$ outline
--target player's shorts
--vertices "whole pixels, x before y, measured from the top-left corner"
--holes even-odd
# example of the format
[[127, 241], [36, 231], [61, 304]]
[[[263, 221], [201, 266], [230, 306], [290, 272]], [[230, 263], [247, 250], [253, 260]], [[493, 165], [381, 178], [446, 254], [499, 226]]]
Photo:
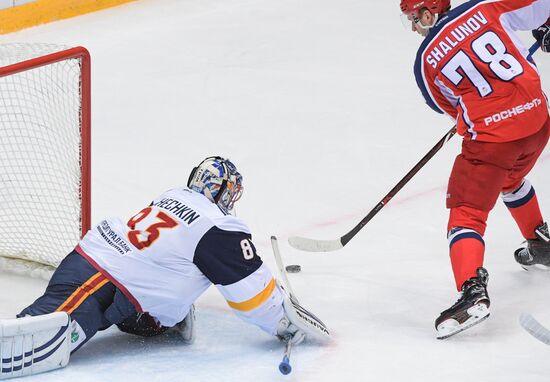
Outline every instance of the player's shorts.
[[72, 350], [75, 351], [86, 342], [99, 330], [103, 330], [122, 321], [128, 317], [136, 314], [135, 309], [123, 294], [103, 274], [99, 272], [83, 257], [74, 250], [62, 261], [54, 273], [43, 295], [20, 313], [18, 317], [28, 315], [35, 316], [60, 311], [68, 312], [72, 320], [76, 321], [85, 334], [85, 340], [79, 343], [77, 347]]
[[533, 167], [548, 142], [550, 131], [550, 118], [540, 131], [530, 136], [516, 141], [499, 143], [472, 141], [463, 141], [461, 154], [456, 157], [449, 181], [447, 192], [447, 208], [453, 208], [461, 206], [469, 207], [488, 212], [493, 208], [500, 193], [513, 191], [519, 187], [523, 179]]

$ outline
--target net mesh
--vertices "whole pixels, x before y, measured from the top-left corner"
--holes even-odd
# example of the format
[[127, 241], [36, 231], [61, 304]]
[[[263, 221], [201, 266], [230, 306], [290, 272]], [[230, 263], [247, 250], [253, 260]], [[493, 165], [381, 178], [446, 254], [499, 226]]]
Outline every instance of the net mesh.
[[[55, 267], [79, 240], [81, 231], [81, 90], [81, 59], [68, 59], [59, 62], [5, 76], [0, 78], [0, 256], [10, 259], [20, 259], [19, 266], [35, 263]], [[68, 47], [46, 44], [0, 44], [0, 68], [9, 65], [64, 50]], [[6, 263], [4, 258], [0, 264]]]

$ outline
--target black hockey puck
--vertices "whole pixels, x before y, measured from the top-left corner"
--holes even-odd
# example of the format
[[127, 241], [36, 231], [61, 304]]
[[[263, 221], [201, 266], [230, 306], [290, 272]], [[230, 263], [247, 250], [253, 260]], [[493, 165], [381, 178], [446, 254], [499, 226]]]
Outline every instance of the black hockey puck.
[[301, 271], [301, 266], [299, 265], [287, 265], [286, 268], [285, 268], [288, 273], [297, 273]]

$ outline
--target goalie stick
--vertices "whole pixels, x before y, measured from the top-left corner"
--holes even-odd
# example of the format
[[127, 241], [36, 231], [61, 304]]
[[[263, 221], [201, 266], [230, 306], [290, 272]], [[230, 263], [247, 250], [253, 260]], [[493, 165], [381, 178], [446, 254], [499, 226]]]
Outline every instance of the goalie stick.
[[[277, 239], [275, 236], [271, 236], [271, 242], [272, 246], [277, 267], [279, 271], [283, 285], [286, 289], [291, 297], [295, 298], [287, 276], [286, 270], [282, 261], [282, 257], [281, 257]], [[290, 363], [290, 356], [292, 348], [292, 343], [289, 338], [285, 340], [285, 350], [283, 358], [279, 365], [279, 369], [282, 374], [285, 375], [289, 374], [292, 370]]]
[[519, 320], [520, 324], [527, 332], [540, 341], [546, 344], [546, 345], [550, 345], [550, 330], [549, 330], [538, 322], [531, 314], [522, 314]]
[[[344, 235], [337, 239], [331, 240], [319, 240], [296, 236], [289, 237], [288, 241], [291, 246], [297, 249], [310, 252], [328, 252], [337, 250], [343, 248], [371, 219], [400, 191], [420, 170], [456, 133], [456, 124], [439, 140], [436, 144], [381, 200], [356, 226]], [[529, 54], [526, 58], [530, 60], [532, 55], [539, 49], [540, 45], [537, 41], [529, 49]]]
[[[277, 267], [284, 287], [288, 292], [291, 298], [295, 298], [294, 294], [287, 276], [286, 270], [282, 261], [282, 257], [281, 257], [277, 239], [275, 236], [271, 236], [271, 242], [272, 246]], [[289, 374], [292, 370], [290, 363], [290, 356], [292, 348], [292, 343], [289, 338], [285, 340], [285, 350], [283, 358], [279, 365], [279, 369], [282, 374], [285, 375]]]
[[[280, 287], [284, 296], [284, 305], [285, 313], [293, 323], [306, 333], [306, 337], [310, 336], [321, 341], [327, 341], [330, 337], [328, 330], [321, 320], [300, 305], [288, 279], [287, 273], [280, 253], [277, 238], [271, 235], [271, 242], [276, 263], [281, 279]], [[289, 374], [292, 370], [290, 363], [290, 356], [292, 348], [291, 338], [285, 338], [285, 352], [282, 360], [279, 365], [280, 372], [285, 375]], [[298, 323], [300, 322], [307, 322], [306, 327]]]

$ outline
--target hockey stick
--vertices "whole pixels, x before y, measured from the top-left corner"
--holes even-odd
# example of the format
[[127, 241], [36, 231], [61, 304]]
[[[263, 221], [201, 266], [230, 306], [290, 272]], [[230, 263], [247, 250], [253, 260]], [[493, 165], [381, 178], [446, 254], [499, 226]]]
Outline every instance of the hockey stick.
[[278, 240], [275, 236], [271, 236], [271, 242], [272, 246], [277, 267], [281, 276], [282, 280], [283, 287], [288, 293], [291, 298], [298, 302], [298, 299], [297, 299], [289, 281], [285, 266], [284, 265], [278, 244]]
[[[398, 193], [419, 171], [453, 136], [456, 132], [456, 124], [447, 132], [425, 156], [404, 176], [376, 206], [350, 231], [338, 239], [330, 240], [318, 240], [295, 236], [289, 237], [288, 241], [291, 246], [300, 250], [312, 252], [328, 252], [337, 250], [343, 248], [370, 220]], [[540, 46], [539, 42], [535, 42], [529, 49], [529, 55], [527, 56], [528, 60]]]
[[531, 59], [532, 55], [540, 48], [540, 44], [537, 40], [529, 49], [529, 56], [528, 54], [527, 59]]
[[292, 343], [289, 338], [286, 341], [285, 352], [282, 360], [279, 365], [279, 371], [284, 375], [288, 375], [292, 370], [292, 368], [290, 364], [290, 357], [292, 345]]
[[[293, 291], [287, 276], [286, 268], [284, 266], [276, 237], [272, 235], [271, 241], [276, 262], [282, 279], [279, 286], [283, 294], [283, 306], [288, 319], [304, 333], [306, 337], [323, 342], [330, 340], [330, 334], [324, 323], [312, 313], [299, 304], [298, 300]], [[279, 369], [283, 375], [289, 374], [292, 369], [290, 362], [290, 356], [293, 344], [291, 335], [283, 339], [285, 342], [285, 352], [282, 360], [279, 365]]]
[[[275, 236], [271, 236], [271, 242], [272, 246], [277, 267], [281, 276], [283, 287], [288, 291], [290, 298], [297, 300], [291, 287], [282, 259], [279, 248], [277, 239]], [[292, 370], [290, 363], [290, 356], [292, 347], [292, 343], [290, 338], [285, 339], [286, 344], [283, 358], [279, 365], [279, 369], [282, 374], [285, 375], [289, 374]]]
[[327, 252], [337, 250], [342, 248], [370, 221], [420, 170], [444, 145], [448, 141], [449, 141], [456, 132], [456, 126], [453, 126], [436, 144], [384, 197], [353, 229], [338, 239], [332, 240], [318, 240], [295, 236], [288, 239], [290, 245], [295, 248], [300, 250], [312, 252]]
[[530, 334], [537, 339], [547, 345], [550, 345], [550, 331], [538, 322], [532, 315], [528, 314], [522, 314], [519, 321], [521, 326]]

